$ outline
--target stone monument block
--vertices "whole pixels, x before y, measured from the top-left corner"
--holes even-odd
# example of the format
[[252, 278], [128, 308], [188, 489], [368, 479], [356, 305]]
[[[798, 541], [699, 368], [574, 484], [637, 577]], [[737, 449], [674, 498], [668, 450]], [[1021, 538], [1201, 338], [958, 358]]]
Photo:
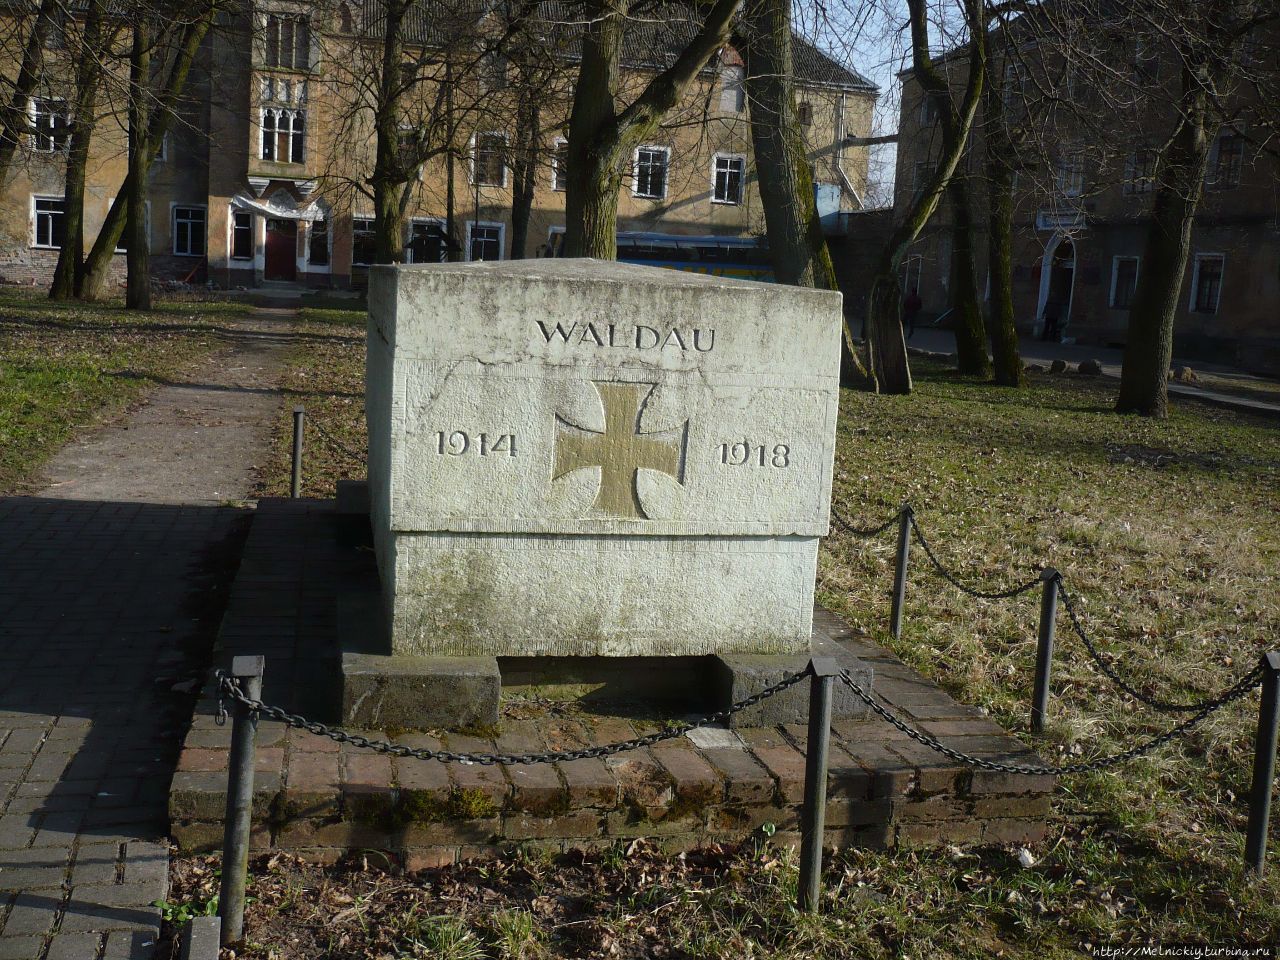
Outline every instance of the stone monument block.
[[828, 531], [838, 391], [841, 311], [840, 294], [590, 260], [535, 261], [374, 267], [370, 278], [367, 382], [370, 512], [392, 653], [398, 656], [667, 656], [798, 653], [810, 646], [818, 538]]

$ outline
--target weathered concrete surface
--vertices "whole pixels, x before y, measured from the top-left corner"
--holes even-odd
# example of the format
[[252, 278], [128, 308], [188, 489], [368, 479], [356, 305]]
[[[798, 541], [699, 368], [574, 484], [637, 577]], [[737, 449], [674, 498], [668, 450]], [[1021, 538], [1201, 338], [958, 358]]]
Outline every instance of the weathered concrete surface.
[[728, 651], [775, 653], [808, 649], [818, 537], [826, 534], [838, 396], [840, 295], [611, 263], [543, 260], [508, 263], [375, 268], [371, 277], [367, 391], [371, 516], [395, 653], [415, 655], [702, 655]]
[[343, 686], [342, 716], [344, 724], [379, 729], [391, 726], [425, 729], [456, 727], [495, 726], [498, 721], [501, 678], [496, 658], [488, 657], [438, 657], [424, 658], [354, 653], [345, 653], [342, 660]]

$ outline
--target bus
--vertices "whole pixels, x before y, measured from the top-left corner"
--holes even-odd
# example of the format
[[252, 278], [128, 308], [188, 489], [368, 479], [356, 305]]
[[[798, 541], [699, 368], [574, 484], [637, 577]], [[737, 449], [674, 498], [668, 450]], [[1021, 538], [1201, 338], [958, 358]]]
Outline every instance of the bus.
[[[774, 278], [767, 241], [757, 237], [687, 236], [648, 232], [624, 232], [617, 233], [617, 261], [740, 279], [773, 282]], [[564, 227], [556, 227], [551, 230], [549, 245], [553, 256], [563, 256]]]

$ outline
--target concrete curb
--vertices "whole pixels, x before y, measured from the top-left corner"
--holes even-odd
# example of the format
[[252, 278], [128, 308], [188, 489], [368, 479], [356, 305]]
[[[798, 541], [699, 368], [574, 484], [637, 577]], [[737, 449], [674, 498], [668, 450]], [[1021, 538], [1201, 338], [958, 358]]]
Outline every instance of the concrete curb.
[[219, 960], [220, 918], [216, 916], [194, 918], [182, 932], [180, 960]]

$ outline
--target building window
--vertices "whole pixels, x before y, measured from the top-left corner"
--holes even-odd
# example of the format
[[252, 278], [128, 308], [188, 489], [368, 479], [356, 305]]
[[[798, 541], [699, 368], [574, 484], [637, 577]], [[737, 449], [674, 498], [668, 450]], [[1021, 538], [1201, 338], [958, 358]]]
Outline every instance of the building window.
[[61, 198], [34, 197], [34, 230], [33, 245], [37, 247], [52, 248], [61, 248], [65, 239], [65, 200]]
[[1208, 184], [1211, 188], [1219, 190], [1232, 188], [1238, 186], [1240, 182], [1244, 153], [1244, 139], [1237, 133], [1226, 131], [1219, 134], [1213, 145], [1208, 168]]
[[932, 126], [939, 122], [941, 112], [942, 102], [940, 94], [930, 93], [924, 93], [921, 100], [919, 121], [922, 126]]
[[497, 52], [489, 52], [482, 57], [479, 64], [479, 79], [482, 92], [491, 92], [505, 89], [508, 84], [508, 62], [506, 58]]
[[713, 202], [727, 204], [741, 204], [743, 197], [743, 185], [745, 166], [745, 159], [739, 156], [716, 155], [714, 159], [713, 174]]
[[1136, 151], [1129, 156], [1126, 161], [1123, 185], [1123, 193], [1127, 195], [1146, 193], [1150, 191], [1155, 178], [1157, 156], [1155, 151], [1145, 148]]
[[376, 243], [375, 222], [374, 218], [364, 217], [354, 217], [352, 221], [352, 266], [369, 266], [375, 262]]
[[445, 224], [436, 220], [414, 220], [410, 226], [410, 235], [407, 247], [407, 259], [409, 263], [437, 263], [446, 261], [447, 248]]
[[328, 266], [330, 262], [329, 241], [330, 234], [328, 220], [320, 219], [311, 222], [309, 231], [308, 246], [308, 263], [312, 266]]
[[1058, 194], [1063, 197], [1079, 197], [1084, 191], [1083, 158], [1081, 154], [1074, 153], [1059, 159], [1055, 173], [1055, 182]]
[[666, 195], [669, 152], [666, 148], [655, 146], [642, 146], [636, 151], [634, 165], [634, 183], [633, 192], [636, 197], [652, 199], [663, 199]]
[[31, 103], [32, 138], [32, 149], [38, 152], [57, 152], [65, 149], [68, 145], [70, 133], [70, 118], [65, 101], [50, 99], [33, 99]]
[[506, 166], [505, 162], [506, 140], [504, 135], [497, 133], [479, 133], [473, 138], [472, 185], [506, 187]]
[[338, 7], [338, 28], [341, 33], [350, 35], [355, 32], [354, 19], [350, 5], [344, 2]]
[[238, 260], [252, 260], [254, 253], [253, 225], [254, 217], [252, 213], [248, 211], [237, 210], [232, 213], [231, 259]]
[[1220, 254], [1199, 254], [1195, 256], [1191, 298], [1191, 310], [1197, 313], [1216, 314], [1219, 306], [1224, 263], [1224, 257]]
[[813, 122], [813, 107], [811, 103], [807, 102], [802, 102], [797, 105], [797, 121], [800, 126], [810, 126]]
[[206, 251], [206, 212], [204, 206], [174, 206], [173, 211], [173, 255], [190, 256], [204, 256]]
[[262, 128], [261, 159], [282, 163], [302, 163], [304, 156], [305, 128], [304, 111], [271, 107], [262, 108]]
[[[126, 218], [126, 223], [115, 246], [115, 253], [127, 253], [129, 239], [131, 231]], [[151, 200], [144, 201], [145, 209], [145, 233], [148, 249], [150, 249], [151, 239]], [[109, 208], [114, 202], [114, 198], [108, 198], [107, 204]]]
[[933, 176], [934, 170], [933, 164], [928, 161], [916, 161], [913, 171], [912, 192], [913, 200], [918, 199], [922, 196]]
[[1118, 256], [1113, 258], [1113, 269], [1111, 281], [1110, 306], [1114, 309], [1130, 309], [1137, 284], [1139, 268], [1139, 257]]
[[721, 72], [722, 87], [720, 107], [722, 112], [733, 113], [742, 113], [745, 109], [745, 98], [744, 69], [740, 66], [725, 66]]
[[503, 245], [503, 228], [501, 224], [493, 223], [476, 223], [468, 221], [468, 252], [470, 261], [496, 261], [502, 259]]
[[273, 14], [268, 16], [265, 30], [266, 66], [297, 70], [308, 70], [310, 61], [310, 37], [308, 20], [304, 17], [290, 16]]
[[560, 192], [566, 191], [568, 179], [567, 175], [568, 143], [563, 139], [557, 139], [552, 152], [552, 190]]
[[1132, 64], [1134, 81], [1144, 83], [1158, 79], [1160, 68], [1159, 52], [1154, 43], [1151, 39], [1139, 35], [1134, 38], [1133, 59]]
[[915, 254], [907, 257], [903, 263], [902, 270], [902, 293], [919, 292], [920, 288], [924, 261], [923, 255]]

